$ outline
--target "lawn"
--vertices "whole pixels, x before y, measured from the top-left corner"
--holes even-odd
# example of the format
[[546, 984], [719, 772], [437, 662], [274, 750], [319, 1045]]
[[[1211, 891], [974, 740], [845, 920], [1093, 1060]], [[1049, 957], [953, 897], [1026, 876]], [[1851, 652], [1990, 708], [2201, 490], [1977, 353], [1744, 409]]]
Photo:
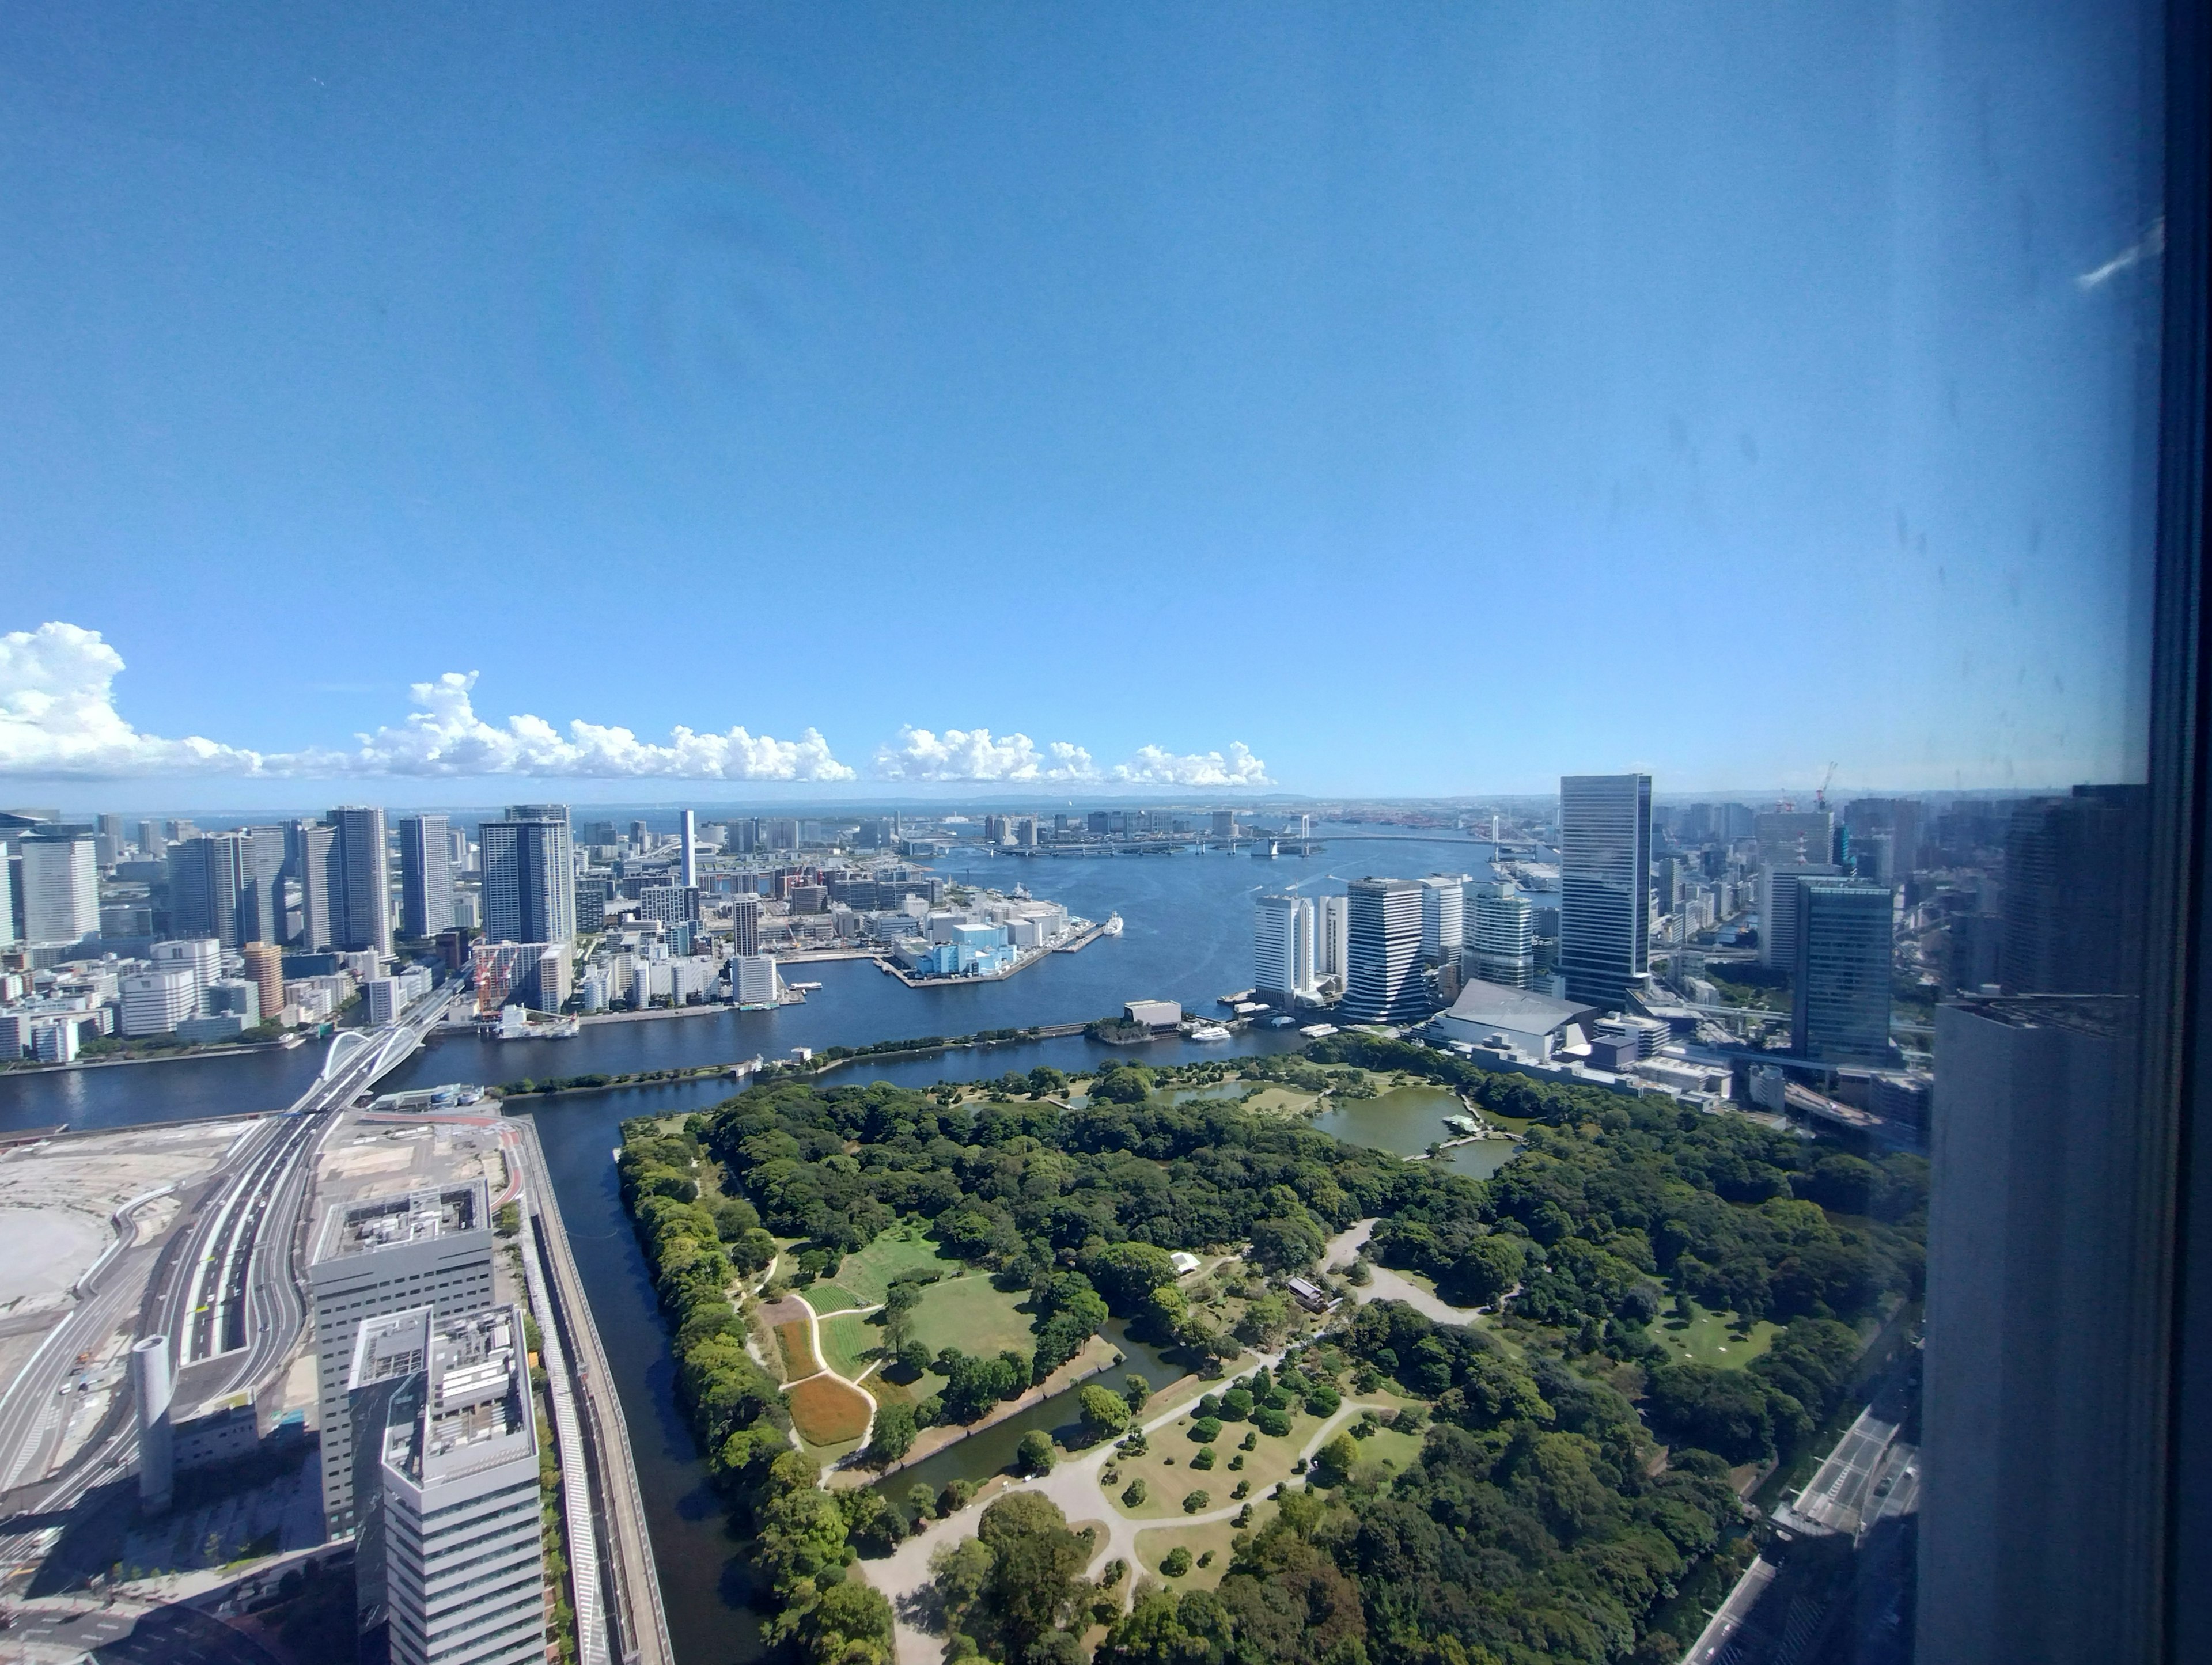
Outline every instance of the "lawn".
[[822, 1321], [819, 1327], [820, 1343], [830, 1369], [848, 1378], [856, 1378], [872, 1362], [867, 1357], [880, 1343], [882, 1330], [866, 1317], [847, 1312]]
[[854, 1305], [874, 1306], [884, 1300], [890, 1284], [903, 1273], [938, 1273], [948, 1279], [960, 1276], [966, 1269], [965, 1263], [941, 1255], [937, 1244], [911, 1226], [883, 1232], [864, 1249], [842, 1259], [834, 1279], [834, 1286], [855, 1297]]
[[825, 1317], [830, 1314], [854, 1310], [872, 1303], [863, 1302], [856, 1296], [836, 1283], [817, 1281], [796, 1292], [819, 1315]]
[[[1226, 1519], [1201, 1526], [1164, 1527], [1141, 1531], [1135, 1540], [1141, 1573], [1174, 1590], [1216, 1588], [1232, 1562], [1231, 1540], [1239, 1529]], [[1189, 1553], [1193, 1564], [1188, 1572], [1179, 1579], [1164, 1579], [1159, 1565], [1169, 1551], [1179, 1545]], [[1249, 1530], [1256, 1530], [1275, 1510], [1273, 1504], [1256, 1504]], [[1199, 1558], [1208, 1551], [1213, 1552], [1213, 1561], [1203, 1569], [1196, 1565]]]
[[1716, 1312], [1692, 1302], [1692, 1318], [1686, 1323], [1670, 1315], [1653, 1322], [1647, 1328], [1648, 1334], [1667, 1349], [1672, 1362], [1692, 1362], [1720, 1368], [1741, 1368], [1766, 1352], [1781, 1327], [1763, 1319], [1752, 1325], [1747, 1337], [1737, 1326], [1737, 1315]]
[[[1109, 1464], [1120, 1476], [1111, 1486], [1101, 1486], [1101, 1494], [1124, 1515], [1140, 1519], [1165, 1519], [1182, 1516], [1182, 1498], [1195, 1488], [1209, 1491], [1215, 1508], [1237, 1502], [1231, 1494], [1239, 1481], [1249, 1481], [1248, 1498], [1256, 1500], [1291, 1475], [1291, 1466], [1328, 1419], [1311, 1417], [1301, 1408], [1292, 1413], [1289, 1435], [1279, 1437], [1259, 1434], [1253, 1451], [1241, 1453], [1237, 1448], [1246, 1434], [1256, 1431], [1251, 1423], [1225, 1423], [1212, 1445], [1217, 1461], [1212, 1470], [1193, 1469], [1189, 1462], [1202, 1447], [1189, 1436], [1193, 1418], [1185, 1416], [1150, 1433], [1147, 1454], [1139, 1457], [1114, 1456]], [[1133, 1480], [1142, 1477], [1148, 1491], [1145, 1502], [1133, 1508], [1121, 1504], [1121, 1495]], [[1241, 1455], [1244, 1468], [1232, 1471], [1228, 1465]]]
[[795, 1427], [804, 1438], [818, 1446], [828, 1446], [858, 1440], [866, 1427], [872, 1405], [863, 1393], [826, 1376], [816, 1376], [787, 1389], [787, 1397]]
[[1029, 1317], [1015, 1310], [1026, 1291], [1002, 1291], [994, 1288], [988, 1275], [974, 1274], [927, 1287], [914, 1315], [912, 1334], [935, 1354], [950, 1346], [969, 1355], [991, 1356], [1006, 1348], [1028, 1353], [1036, 1345]]

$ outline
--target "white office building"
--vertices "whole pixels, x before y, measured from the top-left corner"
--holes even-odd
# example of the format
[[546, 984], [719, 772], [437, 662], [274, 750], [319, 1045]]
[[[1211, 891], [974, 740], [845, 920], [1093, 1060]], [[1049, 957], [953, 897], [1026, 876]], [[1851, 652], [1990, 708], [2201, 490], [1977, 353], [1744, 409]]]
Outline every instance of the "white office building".
[[374, 1492], [361, 1498], [356, 1565], [357, 1607], [365, 1625], [385, 1624], [392, 1665], [532, 1665], [544, 1657], [544, 1573], [536, 1419], [530, 1401], [521, 1310], [506, 1305], [455, 1317], [428, 1304], [362, 1322], [349, 1363], [347, 1421], [365, 1474], [374, 1476]]
[[193, 1017], [198, 1009], [199, 987], [190, 966], [179, 963], [157, 964], [146, 971], [125, 975], [120, 981], [121, 1025], [123, 1036], [132, 1039], [173, 1034], [179, 1024]]
[[733, 999], [739, 1006], [772, 1006], [780, 1003], [782, 991], [775, 957], [772, 955], [738, 955], [730, 961]]
[[334, 1203], [325, 1214], [309, 1269], [318, 1372], [318, 1419], [323, 1501], [327, 1530], [334, 1538], [351, 1532], [356, 1525], [355, 1454], [348, 1395], [357, 1334], [362, 1322], [427, 1305], [457, 1319], [485, 1310], [493, 1300], [493, 1239], [487, 1187], [477, 1181], [438, 1190]]
[[1317, 980], [1335, 979], [1340, 985], [1347, 975], [1349, 957], [1349, 916], [1348, 896], [1325, 896], [1315, 898], [1316, 917], [1315, 965]]
[[1534, 975], [1534, 908], [1511, 880], [1471, 885], [1468, 897], [1468, 939], [1462, 963], [1468, 976], [1502, 987], [1522, 990], [1531, 988]]
[[1456, 961], [1463, 946], [1466, 875], [1433, 874], [1421, 880], [1423, 921], [1422, 955], [1425, 961], [1434, 965]]
[[100, 924], [97, 861], [94, 837], [33, 836], [22, 839], [19, 845], [24, 899], [22, 939], [28, 943], [74, 943], [97, 933]]
[[697, 884], [697, 831], [695, 812], [686, 808], [679, 813], [679, 887], [694, 890]]
[[214, 938], [188, 938], [155, 942], [148, 951], [155, 966], [183, 966], [191, 973], [196, 990], [203, 994], [222, 977], [222, 945]]
[[1255, 917], [1255, 994], [1287, 1007], [1298, 1000], [1313, 998], [1316, 981], [1315, 965], [1315, 909], [1311, 899], [1287, 895], [1261, 896], [1256, 904]]

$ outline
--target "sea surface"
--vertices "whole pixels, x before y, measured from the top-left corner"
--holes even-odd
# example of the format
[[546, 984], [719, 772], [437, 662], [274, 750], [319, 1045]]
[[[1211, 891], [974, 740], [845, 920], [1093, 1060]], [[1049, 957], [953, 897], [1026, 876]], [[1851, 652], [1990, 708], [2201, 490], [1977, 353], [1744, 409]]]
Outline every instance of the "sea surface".
[[[969, 854], [929, 864], [945, 877], [1010, 890], [1017, 883], [1090, 919], [1121, 914], [1125, 932], [1071, 954], [1054, 954], [1007, 980], [966, 987], [908, 988], [862, 960], [792, 967], [789, 976], [822, 983], [804, 1004], [760, 1014], [734, 1012], [590, 1024], [570, 1041], [503, 1042], [450, 1037], [434, 1042], [382, 1085], [386, 1088], [672, 1068], [788, 1054], [790, 1049], [1081, 1021], [1115, 1014], [1133, 998], [1172, 999], [1202, 1016], [1222, 1012], [1218, 998], [1250, 987], [1252, 903], [1263, 892], [1338, 893], [1351, 878], [1488, 872], [1486, 843], [1376, 836], [1323, 826], [1324, 851], [1307, 859], [1212, 853], [1074, 860]], [[732, 1541], [673, 1400], [673, 1363], [642, 1259], [621, 1210], [611, 1156], [624, 1118], [708, 1108], [730, 1094], [728, 1081], [712, 1079], [561, 1095], [530, 1108], [628, 1420], [673, 1639], [680, 1665], [750, 1665], [761, 1653], [757, 1620], [745, 1605], [741, 1545]], [[321, 1067], [322, 1045], [280, 1051], [0, 1078], [0, 1132], [64, 1122], [79, 1130], [286, 1108]], [[835, 1084], [973, 1079], [1048, 1063], [1065, 1070], [1125, 1057], [1162, 1063], [1302, 1046], [1295, 1030], [1263, 1030], [1209, 1046], [1174, 1040], [1133, 1048], [1110, 1048], [1076, 1037], [845, 1067], [828, 1079]], [[1443, 1135], [1449, 1095], [1416, 1088], [1342, 1106], [1316, 1122], [1337, 1136], [1410, 1155]], [[1056, 1426], [1066, 1407], [1049, 1401], [1006, 1425], [949, 1449], [901, 1482], [992, 1471], [1028, 1426]], [[1492, 1172], [1514, 1147], [1486, 1141], [1446, 1153], [1461, 1172]]]

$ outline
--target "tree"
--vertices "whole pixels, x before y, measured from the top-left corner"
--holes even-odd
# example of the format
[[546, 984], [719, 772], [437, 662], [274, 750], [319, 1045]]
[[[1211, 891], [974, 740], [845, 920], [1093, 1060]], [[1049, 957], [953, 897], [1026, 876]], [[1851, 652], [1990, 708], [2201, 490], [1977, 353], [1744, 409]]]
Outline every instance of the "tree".
[[876, 1412], [869, 1449], [869, 1461], [879, 1466], [886, 1466], [904, 1457], [912, 1448], [918, 1431], [913, 1407], [903, 1402], [880, 1406]]
[[938, 1493], [926, 1482], [917, 1481], [909, 1487], [907, 1498], [908, 1506], [918, 1521], [928, 1521], [935, 1516]]
[[1298, 1271], [1310, 1267], [1325, 1248], [1324, 1235], [1308, 1215], [1299, 1214], [1257, 1221], [1251, 1229], [1251, 1246], [1248, 1258], [1267, 1271], [1278, 1273]]
[[1150, 1384], [1143, 1376], [1133, 1372], [1124, 1376], [1123, 1395], [1132, 1413], [1141, 1412], [1149, 1400], [1151, 1394]]
[[1185, 1513], [1193, 1514], [1201, 1512], [1210, 1506], [1211, 1500], [1210, 1492], [1201, 1488], [1186, 1494], [1181, 1504]]
[[1179, 1578], [1187, 1575], [1192, 1568], [1192, 1558], [1188, 1549], [1179, 1545], [1170, 1549], [1162, 1560], [1160, 1569], [1164, 1575], [1171, 1578]]
[[1066, 1085], [1066, 1077], [1057, 1069], [1045, 1066], [1039, 1066], [1030, 1071], [1026, 1079], [1026, 1083], [1032, 1097], [1042, 1098], [1062, 1091]]
[[1017, 1446], [1016, 1464], [1022, 1473], [1030, 1475], [1040, 1475], [1049, 1473], [1054, 1463], [1054, 1449], [1050, 1436], [1041, 1430], [1032, 1430], [1023, 1435]]
[[1097, 1385], [1086, 1385], [1079, 1391], [1079, 1404], [1087, 1437], [1093, 1443], [1120, 1434], [1131, 1420], [1131, 1409], [1124, 1398]]
[[982, 1603], [1012, 1665], [1037, 1665], [1054, 1657], [1056, 1650], [1039, 1651], [1042, 1639], [1073, 1620], [1087, 1619], [1081, 1572], [1092, 1553], [1091, 1540], [1069, 1531], [1060, 1510], [1040, 1492], [1016, 1492], [993, 1502], [979, 1523], [979, 1538], [994, 1557]]
[[1167, 1251], [1150, 1243], [1130, 1241], [1109, 1245], [1084, 1258], [1081, 1267], [1115, 1316], [1134, 1318], [1146, 1310], [1158, 1288], [1175, 1285], [1176, 1275], [1173, 1262]]
[[796, 1637], [802, 1656], [813, 1665], [887, 1665], [892, 1656], [893, 1615], [888, 1601], [878, 1590], [851, 1579], [829, 1588], [799, 1620]]
[[1349, 1476], [1358, 1460], [1357, 1446], [1348, 1433], [1341, 1431], [1324, 1444], [1317, 1455], [1320, 1468], [1340, 1480]]

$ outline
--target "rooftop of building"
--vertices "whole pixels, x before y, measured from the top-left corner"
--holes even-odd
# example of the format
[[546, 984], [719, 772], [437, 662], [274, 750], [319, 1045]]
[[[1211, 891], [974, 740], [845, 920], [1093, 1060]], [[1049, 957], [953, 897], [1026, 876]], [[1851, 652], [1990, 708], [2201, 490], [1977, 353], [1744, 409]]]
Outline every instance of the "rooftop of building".
[[428, 1323], [428, 1389], [414, 1415], [386, 1426], [385, 1461], [421, 1486], [457, 1480], [489, 1466], [536, 1455], [536, 1429], [526, 1402], [522, 1327], [519, 1308], [497, 1307], [471, 1316]]
[[1478, 1026], [1485, 1025], [1525, 1033], [1544, 1033], [1595, 1014], [1599, 1009], [1587, 1004], [1554, 998], [1549, 995], [1477, 980], [1468, 981], [1444, 1016], [1458, 1022]]
[[[395, 1194], [367, 1196], [357, 1194], [332, 1202], [328, 1207], [314, 1259], [317, 1264], [355, 1257], [399, 1246], [489, 1228], [488, 1188], [479, 1177], [412, 1189]], [[342, 1167], [337, 1176], [342, 1182], [354, 1176]]]

